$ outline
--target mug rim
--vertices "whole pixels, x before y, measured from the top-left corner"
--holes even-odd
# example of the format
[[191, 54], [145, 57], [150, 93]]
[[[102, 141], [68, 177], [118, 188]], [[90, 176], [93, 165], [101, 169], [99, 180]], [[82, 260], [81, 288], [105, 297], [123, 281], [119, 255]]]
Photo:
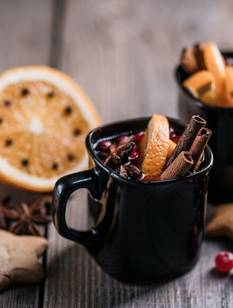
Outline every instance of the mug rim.
[[[204, 173], [212, 168], [214, 160], [213, 154], [211, 148], [207, 145], [206, 149], [208, 156], [208, 162], [206, 166], [197, 172], [191, 174], [184, 177], [171, 179], [167, 180], [150, 182], [144, 182], [131, 179], [127, 179], [119, 175], [113, 170], [107, 166], [105, 166], [101, 160], [100, 160], [95, 152], [94, 145], [96, 145], [92, 141], [93, 136], [97, 131], [101, 130], [105, 130], [110, 127], [116, 125], [120, 125], [132, 122], [139, 121], [149, 121], [150, 117], [141, 117], [137, 118], [133, 118], [127, 119], [121, 121], [117, 121], [111, 122], [95, 128], [88, 133], [85, 144], [89, 154], [93, 160], [100, 168], [105, 170], [112, 178], [116, 180], [127, 184], [143, 186], [148, 186], [161, 185], [171, 183], [182, 182], [198, 177]], [[179, 120], [167, 116], [168, 120], [175, 122], [184, 128], [184, 124]]]
[[[180, 64], [179, 64], [175, 66], [175, 71], [174, 69], [176, 82], [177, 83], [179, 87], [185, 95], [189, 97], [197, 106], [198, 107], [204, 110], [209, 110], [219, 112], [228, 112], [233, 113], [233, 107], [219, 106], [213, 106], [205, 105], [201, 100], [196, 97], [183, 86], [181, 81], [180, 74], [181, 74], [180, 71], [183, 70]], [[223, 56], [229, 56], [233, 57], [233, 51], [224, 51], [220, 50]]]

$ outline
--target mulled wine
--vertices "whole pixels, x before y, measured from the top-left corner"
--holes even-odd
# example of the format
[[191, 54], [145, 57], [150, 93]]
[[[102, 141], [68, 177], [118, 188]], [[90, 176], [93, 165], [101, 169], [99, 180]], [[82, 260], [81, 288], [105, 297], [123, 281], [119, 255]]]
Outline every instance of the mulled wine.
[[206, 121], [199, 116], [193, 116], [183, 133], [169, 123], [166, 117], [159, 115], [153, 115], [145, 131], [132, 132], [118, 136], [99, 141], [95, 147], [96, 154], [103, 164], [113, 170], [119, 175], [129, 180], [134, 180], [146, 182], [150, 182], [175, 178], [184, 176], [199, 170], [200, 165], [204, 158], [204, 150], [211, 135], [211, 131], [205, 128]]

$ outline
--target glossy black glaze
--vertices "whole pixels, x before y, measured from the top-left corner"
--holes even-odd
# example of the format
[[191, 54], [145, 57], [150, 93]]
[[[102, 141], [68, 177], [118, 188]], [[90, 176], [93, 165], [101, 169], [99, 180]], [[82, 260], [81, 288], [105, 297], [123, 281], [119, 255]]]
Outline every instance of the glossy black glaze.
[[[179, 117], [187, 123], [193, 114], [198, 114], [202, 116], [207, 120], [208, 126], [213, 132], [209, 143], [214, 155], [214, 164], [210, 179], [209, 188], [209, 196], [208, 200], [213, 203], [220, 203], [233, 201], [233, 108], [211, 107], [206, 106], [201, 102], [190, 94], [181, 84], [188, 75], [184, 72], [180, 66], [176, 68], [176, 79], [178, 86], [178, 103]], [[233, 57], [233, 53], [223, 53], [226, 57], [228, 56]]]
[[[95, 154], [94, 147], [98, 140], [131, 131], [136, 127], [140, 131], [147, 126], [149, 118], [144, 118], [107, 125], [92, 131], [87, 138], [86, 145], [92, 160], [95, 164], [94, 169], [61, 178], [57, 183], [54, 192], [54, 223], [59, 233], [65, 237], [83, 244], [105, 272], [122, 281], [132, 283], [158, 283], [184, 273], [193, 267], [198, 258], [203, 235], [205, 209], [209, 174], [213, 161], [212, 154], [208, 147], [206, 151], [206, 159], [202, 170], [196, 174], [180, 179], [154, 183], [144, 183], [126, 180], [118, 175], [102, 164]], [[85, 232], [74, 230], [66, 226], [65, 217], [65, 209], [68, 196], [76, 189], [86, 187], [90, 191], [88, 203], [91, 209], [102, 209], [98, 211], [94, 210], [97, 221], [101, 220], [92, 230]], [[184, 129], [177, 121], [171, 120], [173, 126]]]

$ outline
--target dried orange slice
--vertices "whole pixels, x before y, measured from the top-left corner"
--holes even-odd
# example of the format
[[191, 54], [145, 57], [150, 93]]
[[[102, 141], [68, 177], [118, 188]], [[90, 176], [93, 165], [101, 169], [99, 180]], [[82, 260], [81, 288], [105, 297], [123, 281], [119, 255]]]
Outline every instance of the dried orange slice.
[[223, 57], [215, 42], [209, 42], [207, 43], [202, 43], [200, 46], [204, 63], [205, 68], [212, 74], [215, 80], [217, 96], [222, 99], [222, 93], [224, 88], [225, 70], [225, 65]]
[[142, 162], [142, 170], [145, 175], [153, 175], [154, 177], [158, 176], [162, 173], [166, 160], [170, 143], [169, 134], [169, 124], [167, 119], [165, 116], [154, 114], [151, 119], [148, 125], [147, 140], [144, 154], [144, 158]]
[[58, 177], [65, 174], [85, 169], [88, 165], [84, 142], [86, 136], [89, 130], [99, 124], [100, 120], [98, 115], [94, 107], [75, 81], [60, 71], [44, 66], [30, 66], [11, 69], [5, 72], [0, 75], [0, 178], [6, 182], [23, 188], [35, 191], [51, 191]]
[[215, 92], [216, 87], [215, 82], [213, 75], [209, 72], [205, 70], [202, 70], [194, 74], [185, 80], [183, 84], [194, 96], [198, 98], [210, 92]]

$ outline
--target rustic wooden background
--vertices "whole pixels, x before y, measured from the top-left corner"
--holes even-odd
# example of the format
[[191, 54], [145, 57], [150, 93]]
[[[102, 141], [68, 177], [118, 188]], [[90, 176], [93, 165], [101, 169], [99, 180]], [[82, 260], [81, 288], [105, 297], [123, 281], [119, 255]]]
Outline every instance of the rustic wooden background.
[[[47, 64], [61, 69], [75, 78], [86, 91], [95, 104], [105, 123], [124, 118], [149, 115], [155, 112], [176, 116], [176, 88], [173, 76], [173, 72], [181, 47], [202, 40], [215, 40], [223, 48], [233, 48], [232, 32], [233, 20], [233, 0], [185, 0], [130, 0], [19, 0], [0, 1], [0, 69], [29, 64]], [[192, 272], [163, 286], [136, 287], [122, 284], [105, 275], [95, 264], [82, 247], [59, 237], [51, 224], [48, 231], [50, 245], [46, 257], [47, 278], [38, 286], [17, 286], [6, 291], [0, 295], [0, 307], [54, 307], [59, 308], [70, 307], [153, 307], [168, 308], [191, 307], [195, 308], [212, 307], [233, 307], [233, 288], [232, 277], [222, 278], [217, 276], [212, 269], [214, 254], [221, 249], [233, 249], [232, 244], [219, 241], [204, 243], [200, 261]], [[85, 197], [83, 192], [70, 211], [70, 223], [84, 227], [86, 220]]]

